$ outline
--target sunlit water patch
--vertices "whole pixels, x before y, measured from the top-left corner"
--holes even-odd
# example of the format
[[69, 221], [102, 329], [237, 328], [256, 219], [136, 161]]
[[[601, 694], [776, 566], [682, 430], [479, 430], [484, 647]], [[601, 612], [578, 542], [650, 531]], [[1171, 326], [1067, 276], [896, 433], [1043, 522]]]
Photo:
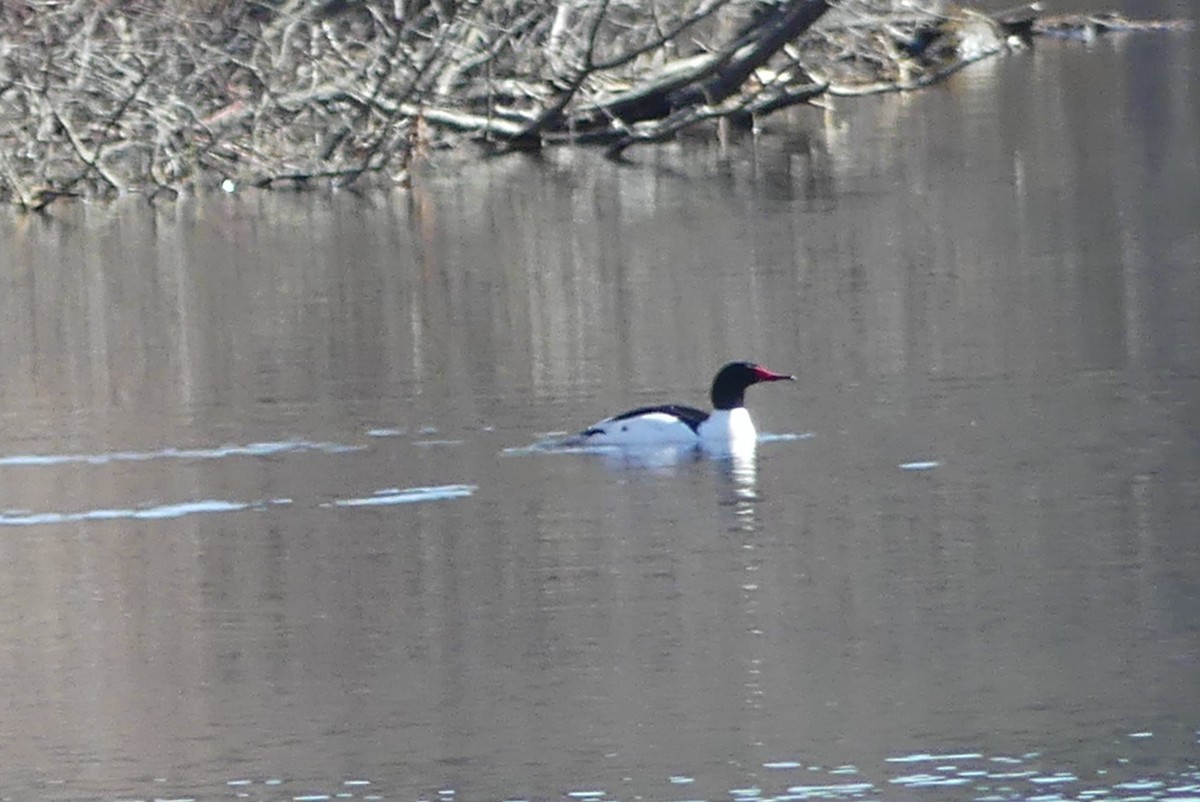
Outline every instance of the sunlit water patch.
[[[161, 786], [169, 785], [167, 778], [154, 778], [155, 794], [114, 797], [113, 802], [203, 802], [207, 800], [251, 800], [255, 802], [322, 802], [326, 800], [358, 800], [362, 802], [381, 802], [389, 797], [376, 790], [377, 780], [356, 777], [340, 780], [328, 784], [280, 778], [235, 777], [214, 788], [197, 789], [191, 792], [176, 790], [165, 795]], [[438, 797], [447, 802], [456, 796], [454, 791], [438, 791], [436, 795], [428, 794], [421, 798]]]
[[963, 760], [973, 760], [980, 759], [984, 756], [979, 753], [971, 752], [965, 753], [935, 754], [921, 753], [887, 758], [887, 763], [917, 763], [940, 762]]
[[148, 451], [120, 451], [91, 454], [34, 454], [0, 455], [0, 467], [34, 467], [76, 464], [99, 465], [116, 462], [142, 462], [167, 459], [174, 460], [208, 460], [242, 456], [261, 457], [293, 452], [345, 453], [363, 450], [366, 446], [299, 440], [232, 444], [207, 448], [177, 448], [171, 447]]
[[1100, 767], [1086, 772], [1072, 767], [1047, 765], [1039, 753], [1028, 753], [1021, 756], [987, 756], [974, 752], [935, 754], [920, 753], [889, 758], [886, 762], [904, 770], [887, 780], [891, 786], [902, 788], [914, 797], [944, 798], [941, 789], [981, 802], [1008, 802], [1015, 799], [1024, 802], [1067, 802], [1103, 799], [1127, 802], [1200, 802], [1200, 772], [1194, 764], [1181, 772], [1154, 777], [1128, 775], [1129, 758], [1118, 758], [1114, 766]]
[[[768, 772], [728, 790], [695, 792], [705, 781], [705, 772], [679, 773], [656, 779], [640, 793], [620, 793], [582, 779], [577, 785], [535, 796], [507, 795], [502, 788], [490, 796], [508, 802], [524, 802], [530, 798], [601, 802], [624, 799], [660, 799], [675, 802], [807, 802], [811, 800], [874, 802], [902, 799], [912, 802], [1065, 802], [1200, 802], [1200, 769], [1191, 764], [1185, 771], [1130, 774], [1124, 759], [1088, 770], [1048, 765], [1041, 756], [989, 756], [973, 751], [896, 755], [872, 770], [849, 764], [828, 768], [788, 758], [761, 763]], [[403, 799], [448, 802], [470, 796], [451, 786], [416, 789], [405, 785], [405, 779], [359, 776], [327, 781], [238, 776], [219, 783], [221, 790], [215, 797], [208, 788], [172, 788], [172, 792], [125, 796], [120, 800], [237, 798], [265, 802], [319, 802], [326, 799], [383, 800]], [[633, 774], [624, 781], [640, 785], [647, 778]]]
[[840, 783], [824, 785], [798, 785], [789, 787], [785, 796], [776, 799], [785, 800], [856, 799], [862, 799], [866, 794], [875, 794], [876, 788], [872, 783], [866, 782], [858, 783]]
[[[322, 802], [326, 800], [360, 800], [364, 802], [378, 802], [390, 798], [376, 791], [377, 781], [364, 778], [351, 778], [334, 782], [325, 787], [320, 783], [304, 784], [279, 778], [260, 779], [245, 777], [238, 777], [225, 782], [223, 792], [216, 798], [252, 800], [256, 802], [281, 802], [285, 800], [292, 802]], [[156, 795], [152, 797], [124, 797], [119, 802], [131, 802], [135, 799], [157, 800], [165, 802], [166, 797]], [[444, 800], [453, 799], [453, 794], [448, 795], [443, 792], [436, 795]], [[204, 795], [192, 798], [204, 800], [214, 797]]]
[[[792, 759], [771, 760], [760, 764], [768, 772], [759, 775], [757, 784], [731, 788], [713, 798], [739, 802], [799, 802], [803, 800], [887, 800], [900, 798], [913, 801], [946, 802], [1093, 802], [1098, 799], [1125, 802], [1200, 802], [1200, 769], [1191, 764], [1184, 771], [1131, 775], [1129, 765], [1133, 758], [1120, 758], [1110, 765], [1081, 770], [1075, 767], [1051, 765], [1039, 754], [989, 756], [979, 751], [904, 754], [892, 757], [872, 770], [849, 764], [827, 768]], [[685, 774], [688, 785], [705, 781], [701, 771], [694, 777]], [[677, 776], [671, 776], [671, 784], [677, 784]]]

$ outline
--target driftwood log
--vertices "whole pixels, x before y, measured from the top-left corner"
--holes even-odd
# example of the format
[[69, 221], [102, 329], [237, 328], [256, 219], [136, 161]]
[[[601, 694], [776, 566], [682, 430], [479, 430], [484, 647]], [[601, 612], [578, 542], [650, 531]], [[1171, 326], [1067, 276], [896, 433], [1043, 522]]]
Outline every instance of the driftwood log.
[[615, 157], [634, 145], [669, 139], [682, 129], [717, 120], [746, 127], [765, 114], [825, 95], [846, 96], [920, 89], [975, 61], [1030, 43], [1035, 36], [1087, 38], [1108, 33], [1181, 27], [1183, 22], [1134, 22], [1111, 14], [1043, 18], [1033, 5], [993, 16], [931, 0], [925, 9], [885, 0], [353, 0], [0, 0], [0, 200], [36, 211], [63, 197], [173, 194], [199, 186], [303, 186], [320, 182], [407, 181], [411, 163], [433, 148], [478, 140], [497, 153], [567, 144], [599, 146]]

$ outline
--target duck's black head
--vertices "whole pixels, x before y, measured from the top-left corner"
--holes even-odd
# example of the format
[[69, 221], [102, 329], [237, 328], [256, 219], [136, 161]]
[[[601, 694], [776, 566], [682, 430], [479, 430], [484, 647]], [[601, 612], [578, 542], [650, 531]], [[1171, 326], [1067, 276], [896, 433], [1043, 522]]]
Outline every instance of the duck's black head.
[[711, 398], [714, 409], [721, 410], [729, 410], [744, 406], [744, 392], [750, 386], [759, 382], [794, 381], [795, 376], [776, 373], [757, 364], [749, 362], [733, 362], [724, 366], [715, 376], [711, 390]]

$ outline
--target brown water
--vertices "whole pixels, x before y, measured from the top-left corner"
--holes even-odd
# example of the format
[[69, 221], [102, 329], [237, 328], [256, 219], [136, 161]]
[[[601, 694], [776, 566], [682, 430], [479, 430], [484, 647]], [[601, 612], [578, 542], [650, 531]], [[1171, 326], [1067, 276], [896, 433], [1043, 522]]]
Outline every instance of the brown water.
[[[7, 220], [0, 231], [0, 799], [705, 799], [1200, 799], [1200, 39], [1195, 33], [1058, 44], [976, 67], [927, 94], [842, 103], [824, 119], [804, 111], [722, 154], [704, 143], [637, 151], [627, 167], [572, 153], [433, 168], [410, 195], [231, 195], [164, 205], [59, 206], [48, 219]], [[541, 437], [653, 399], [702, 403], [713, 368], [738, 356], [801, 375], [798, 385], [756, 387], [749, 397], [764, 438], [753, 461], [633, 459], [527, 449]]]

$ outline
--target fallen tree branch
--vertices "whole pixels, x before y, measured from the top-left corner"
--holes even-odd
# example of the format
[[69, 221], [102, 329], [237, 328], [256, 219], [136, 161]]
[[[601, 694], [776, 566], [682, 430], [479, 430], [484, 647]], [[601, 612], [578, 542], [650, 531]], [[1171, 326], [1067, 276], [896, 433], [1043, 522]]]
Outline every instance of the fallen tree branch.
[[760, 33], [734, 55], [727, 64], [717, 69], [709, 80], [676, 89], [668, 95], [669, 104], [676, 108], [699, 102], [718, 103], [733, 95], [758, 68], [762, 66], [788, 43], [807, 31], [830, 7], [829, 0], [793, 0], [793, 2], [778, 5], [771, 18], [760, 25]]
[[1113, 14], [1047, 16], [1031, 5], [990, 16], [953, 6], [932, 8], [933, 0], [913, 0], [898, 12], [894, 0], [587, 0], [404, 0], [292, 0], [167, 3], [151, 15], [143, 3], [28, 0], [0, 0], [0, 199], [36, 211], [59, 199], [141, 192], [151, 196], [222, 184], [265, 187], [359, 180], [406, 182], [413, 157], [425, 147], [482, 138], [503, 150], [562, 145], [597, 146], [616, 156], [633, 146], [670, 139], [685, 129], [726, 121], [739, 126], [827, 94], [842, 97], [920, 90], [980, 61], [1045, 36], [1085, 41], [1093, 36], [1187, 28], [1181, 20], [1132, 20]]
[[563, 120], [563, 112], [582, 86], [585, 80], [595, 71], [594, 58], [597, 37], [607, 12], [609, 0], [602, 0], [594, 15], [585, 40], [586, 44], [582, 57], [582, 62], [568, 83], [560, 92], [558, 98], [512, 139], [511, 144], [517, 147], [530, 147], [535, 146], [542, 132], [560, 127]]

